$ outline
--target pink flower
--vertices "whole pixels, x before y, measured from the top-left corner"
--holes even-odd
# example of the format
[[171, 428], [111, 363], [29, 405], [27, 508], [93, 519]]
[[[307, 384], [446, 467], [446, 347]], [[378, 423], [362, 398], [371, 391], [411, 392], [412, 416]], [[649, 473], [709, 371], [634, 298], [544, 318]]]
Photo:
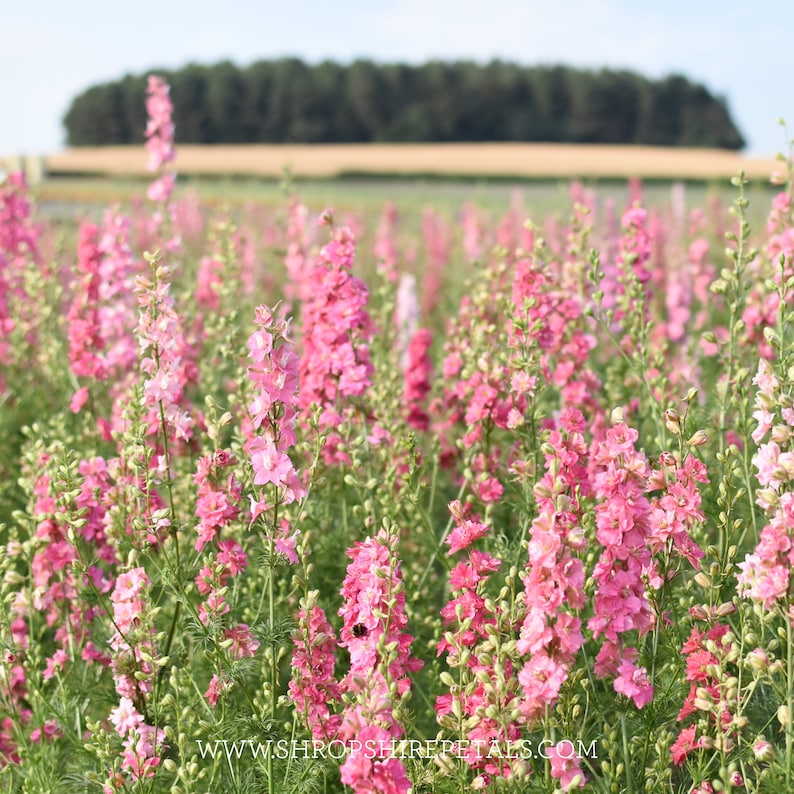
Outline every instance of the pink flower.
[[277, 450], [271, 437], [266, 435], [258, 437], [250, 442], [247, 450], [251, 456], [251, 461], [254, 472], [254, 484], [261, 485], [272, 483], [279, 486], [286, 486], [290, 474], [294, 469], [290, 458], [283, 452]]
[[[356, 739], [362, 744], [349, 754], [340, 769], [342, 782], [353, 789], [356, 794], [407, 794], [412, 786], [402, 762], [396, 758], [387, 758], [383, 760], [385, 753], [378, 748], [390, 748], [391, 736], [384, 730], [375, 726], [366, 725], [356, 735]], [[374, 748], [375, 752], [370, 752], [370, 747]]]
[[167, 203], [173, 192], [175, 181], [175, 174], [169, 173], [163, 175], [151, 183], [147, 190], [147, 198], [153, 202], [162, 203]]
[[75, 392], [70, 403], [70, 410], [74, 413], [79, 413], [87, 401], [89, 394], [88, 386], [83, 386]]
[[679, 766], [683, 764], [689, 754], [694, 751], [702, 747], [702, 738], [695, 740], [697, 726], [693, 724], [687, 728], [683, 729], [670, 749], [671, 756], [674, 764]]
[[525, 663], [518, 676], [524, 695], [521, 707], [527, 719], [534, 719], [541, 715], [546, 705], [556, 703], [560, 688], [567, 676], [566, 668], [544, 652], [537, 652]]
[[150, 584], [149, 579], [144, 569], [139, 567], [122, 573], [117, 577], [116, 582], [111, 598], [115, 602], [122, 602], [134, 600], [142, 590]]
[[484, 536], [490, 531], [489, 527], [477, 521], [463, 519], [458, 522], [456, 527], [451, 531], [445, 541], [450, 547], [448, 554], [450, 555], [467, 548], [472, 545], [475, 541]]
[[118, 735], [124, 737], [131, 731], [135, 731], [143, 722], [143, 717], [137, 710], [132, 701], [126, 697], [121, 697], [118, 707], [112, 710], [110, 714], [110, 721], [114, 726]]
[[221, 693], [227, 689], [229, 683], [224, 679], [219, 679], [218, 675], [213, 675], [211, 679], [207, 690], [205, 693], [205, 697], [211, 706], [216, 706]]
[[48, 680], [54, 677], [56, 673], [62, 671], [64, 664], [68, 661], [68, 657], [65, 651], [61, 649], [54, 652], [52, 657], [47, 660], [46, 668], [42, 676], [44, 680]]
[[247, 624], [239, 624], [233, 628], [229, 628], [225, 630], [225, 639], [233, 641], [229, 649], [230, 653], [237, 658], [253, 658], [260, 647], [260, 642], [253, 635]]
[[568, 792], [575, 788], [581, 788], [585, 786], [586, 778], [580, 766], [580, 761], [571, 742], [564, 740], [559, 742], [553, 747], [547, 749], [546, 754], [550, 762], [550, 769], [552, 777], [558, 780], [561, 791]]
[[654, 688], [650, 683], [645, 668], [637, 668], [631, 660], [624, 658], [618, 668], [618, 676], [613, 683], [615, 691], [633, 700], [636, 707], [640, 710], [653, 699]]

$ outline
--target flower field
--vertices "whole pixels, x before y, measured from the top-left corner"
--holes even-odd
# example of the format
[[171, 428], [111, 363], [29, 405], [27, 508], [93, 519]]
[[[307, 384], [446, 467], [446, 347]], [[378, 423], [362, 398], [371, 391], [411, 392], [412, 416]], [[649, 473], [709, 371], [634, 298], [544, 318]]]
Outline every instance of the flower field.
[[794, 792], [794, 203], [790, 160], [762, 224], [751, 226], [743, 175], [734, 178], [735, 204], [690, 208], [676, 192], [668, 206], [649, 209], [636, 183], [628, 206], [616, 206], [574, 183], [564, 217], [529, 218], [519, 202], [500, 218], [467, 203], [454, 219], [427, 209], [416, 225], [387, 204], [380, 215], [341, 217], [288, 196], [279, 212], [252, 206], [228, 212], [174, 196], [176, 158], [168, 86], [156, 77], [149, 80], [146, 147], [153, 178], [146, 197], [79, 222], [42, 220], [20, 174], [0, 185], [0, 650], [0, 788], [12, 792], [269, 792], [699, 792]]

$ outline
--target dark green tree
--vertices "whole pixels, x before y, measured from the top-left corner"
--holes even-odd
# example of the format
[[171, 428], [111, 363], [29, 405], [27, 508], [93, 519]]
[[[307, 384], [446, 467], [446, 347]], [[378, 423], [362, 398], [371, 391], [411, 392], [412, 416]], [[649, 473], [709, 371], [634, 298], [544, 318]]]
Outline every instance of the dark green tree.
[[[174, 72], [159, 72], [170, 81], [177, 141], [198, 143], [528, 141], [713, 146], [735, 149], [744, 146], [743, 138], [733, 122], [724, 99], [714, 97], [706, 87], [675, 74], [655, 82], [625, 70], [588, 71], [559, 65], [529, 67], [496, 60], [481, 66], [470, 61], [432, 61], [423, 65], [379, 64], [363, 59], [346, 66], [327, 61], [311, 66], [294, 57], [273, 61], [260, 61], [242, 69], [227, 60], [209, 67], [193, 63]], [[141, 142], [145, 125], [145, 76], [126, 75], [122, 80], [92, 87], [74, 99], [64, 119], [70, 145], [75, 146]]]

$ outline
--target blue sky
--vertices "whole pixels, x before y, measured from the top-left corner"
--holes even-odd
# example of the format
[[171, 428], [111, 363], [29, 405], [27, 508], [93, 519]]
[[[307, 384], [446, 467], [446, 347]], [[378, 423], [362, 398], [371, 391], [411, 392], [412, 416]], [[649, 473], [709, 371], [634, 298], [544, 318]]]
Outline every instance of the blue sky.
[[61, 120], [72, 98], [90, 85], [161, 67], [178, 67], [190, 61], [210, 63], [227, 58], [243, 66], [255, 60], [294, 54], [314, 63], [327, 57], [346, 62], [362, 56], [378, 60], [418, 62], [431, 58], [468, 58], [484, 62], [494, 57], [526, 63], [562, 63], [579, 66], [632, 68], [652, 78], [679, 72], [727, 98], [733, 116], [748, 142], [748, 155], [771, 155], [784, 148], [785, 136], [775, 120], [784, 116], [794, 130], [794, 73], [792, 69], [791, 34], [794, 29], [794, 3], [777, 0], [696, 0], [655, 3], [631, 0], [335, 0], [137, 0], [120, 3], [113, 0], [5, 0], [0, 7], [0, 154], [54, 152], [65, 145]]

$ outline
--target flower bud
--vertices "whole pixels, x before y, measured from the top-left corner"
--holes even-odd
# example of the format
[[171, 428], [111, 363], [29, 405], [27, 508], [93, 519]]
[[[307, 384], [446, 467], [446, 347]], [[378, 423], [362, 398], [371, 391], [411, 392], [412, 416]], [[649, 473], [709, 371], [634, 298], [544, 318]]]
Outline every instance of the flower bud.
[[774, 748], [765, 738], [760, 737], [753, 746], [753, 752], [756, 760], [760, 762], [770, 762], [774, 760], [776, 756]]
[[671, 408], [666, 410], [664, 413], [665, 423], [666, 428], [672, 433], [676, 434], [680, 434], [680, 416], [677, 410]]
[[756, 672], [762, 672], [768, 669], [770, 662], [769, 654], [763, 649], [758, 647], [751, 651], [747, 654], [746, 661], [749, 667]]
[[701, 588], [708, 589], [711, 585], [711, 581], [709, 576], [705, 572], [701, 571], [694, 576], [694, 580]]

